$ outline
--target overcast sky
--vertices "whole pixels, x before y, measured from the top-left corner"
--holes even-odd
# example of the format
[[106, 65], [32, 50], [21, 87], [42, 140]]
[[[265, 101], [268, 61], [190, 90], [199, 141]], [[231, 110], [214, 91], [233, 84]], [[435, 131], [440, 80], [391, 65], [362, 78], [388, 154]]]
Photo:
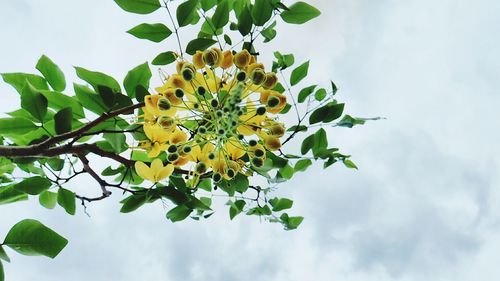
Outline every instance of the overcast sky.
[[[328, 83], [331, 77], [339, 86], [339, 99], [347, 103], [346, 112], [356, 116], [385, 116], [387, 120], [369, 123], [365, 126], [353, 129], [333, 128], [328, 131], [332, 143], [351, 155], [361, 170], [355, 171], [338, 166], [323, 171], [318, 163], [307, 173], [299, 174], [277, 193], [295, 199], [293, 213], [303, 215], [305, 219], [299, 230], [286, 232], [278, 225], [259, 222], [258, 218], [242, 216], [231, 222], [225, 208], [205, 222], [189, 221], [173, 224], [164, 219], [165, 211], [160, 203], [145, 207], [132, 214], [119, 214], [118, 197], [89, 205], [90, 219], [80, 209], [75, 217], [67, 216], [61, 208], [49, 212], [35, 201], [0, 206], [0, 237], [15, 223], [26, 217], [38, 219], [70, 239], [69, 246], [54, 260], [38, 257], [24, 257], [11, 251], [12, 264], [4, 264], [8, 280], [24, 281], [93, 280], [222, 280], [330, 281], [335, 280], [371, 281], [378, 280], [498, 280], [500, 276], [500, 191], [499, 106], [500, 32], [500, 2], [493, 0], [468, 1], [464, 0], [317, 0], [312, 2], [322, 9], [323, 16], [301, 27], [281, 25], [277, 40], [271, 45], [285, 53], [294, 52], [298, 61], [311, 60], [311, 74], [305, 83]], [[34, 65], [41, 54], [46, 54], [62, 67], [69, 81], [76, 81], [72, 66], [76, 65], [109, 73], [121, 81], [128, 70], [164, 51], [165, 46], [135, 39], [124, 31], [142, 22], [166, 21], [165, 15], [159, 12], [149, 16], [130, 15], [122, 11], [110, 0], [69, 1], [65, 0], [30, 1], [26, 0], [4, 1], [0, 2], [0, 72], [34, 72]], [[0, 84], [0, 112], [15, 110], [19, 101], [17, 94], [8, 85]], [[78, 188], [94, 189], [95, 182], [86, 180], [78, 182]]]

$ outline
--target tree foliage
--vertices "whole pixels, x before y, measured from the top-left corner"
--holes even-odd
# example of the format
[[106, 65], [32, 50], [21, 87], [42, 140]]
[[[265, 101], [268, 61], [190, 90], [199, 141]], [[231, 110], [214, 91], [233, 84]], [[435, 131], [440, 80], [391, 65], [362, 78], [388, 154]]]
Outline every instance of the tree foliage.
[[[328, 142], [329, 126], [351, 127], [363, 124], [367, 119], [344, 115], [344, 103], [338, 102], [336, 84], [304, 86], [311, 63], [303, 60], [297, 65], [293, 54], [284, 54], [274, 50], [275, 59], [267, 71], [260, 61], [261, 54], [269, 51], [265, 44], [276, 39], [278, 23], [303, 24], [320, 16], [320, 11], [305, 2], [285, 3], [278, 0], [205, 0], [172, 1], [146, 0], [114, 0], [124, 11], [144, 15], [162, 10], [166, 16], [163, 23], [141, 23], [127, 31], [135, 37], [155, 42], [168, 42], [169, 49], [151, 57], [153, 65], [162, 66], [163, 85], [151, 85], [152, 72], [150, 64], [146, 62], [130, 70], [121, 84], [115, 78], [98, 71], [75, 67], [76, 74], [81, 80], [68, 88], [64, 73], [51, 59], [43, 54], [35, 67], [39, 73], [3, 73], [1, 78], [19, 94], [21, 106], [0, 119], [0, 204], [9, 204], [38, 197], [41, 206], [52, 209], [58, 206], [71, 215], [76, 214], [78, 202], [84, 205], [107, 198], [115, 191], [123, 196], [121, 212], [130, 213], [145, 205], [159, 201], [168, 201], [172, 207], [166, 214], [166, 219], [175, 222], [190, 218], [196, 220], [208, 218], [214, 213], [212, 203], [213, 196], [226, 196], [230, 220], [243, 213], [282, 224], [286, 230], [297, 229], [304, 217], [289, 215], [294, 202], [287, 198], [271, 197], [277, 185], [291, 179], [299, 172], [304, 172], [316, 162], [322, 162], [324, 169], [339, 161], [349, 168], [357, 168], [348, 155], [343, 154]], [[0, 260], [10, 262], [4, 246], [26, 255], [43, 255], [53, 258], [65, 247], [68, 241], [36, 220], [22, 220], [10, 230], [0, 248]], [[79, 195], [65, 185], [83, 174], [89, 174], [95, 181], [97, 189]], [[182, 42], [179, 35], [188, 25], [198, 30], [198, 37]], [[93, 167], [96, 157], [109, 160], [109, 166], [100, 172]], [[284, 123], [284, 114], [297, 118], [295, 123]], [[255, 184], [257, 178], [266, 178], [266, 186]], [[3, 280], [3, 267], [0, 261], [0, 280]], [[293, 151], [298, 144], [300, 151]]]

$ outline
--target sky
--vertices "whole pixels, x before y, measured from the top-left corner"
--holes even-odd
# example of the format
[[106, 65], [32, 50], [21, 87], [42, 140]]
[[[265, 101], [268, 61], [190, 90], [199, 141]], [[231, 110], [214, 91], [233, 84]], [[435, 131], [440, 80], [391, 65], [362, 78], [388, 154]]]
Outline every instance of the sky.
[[[500, 170], [499, 95], [500, 42], [496, 35], [500, 33], [500, 2], [492, 0], [379, 0], [318, 0], [309, 2], [322, 9], [322, 16], [303, 26], [278, 25], [278, 38], [269, 47], [285, 53], [294, 53], [297, 61], [311, 60], [310, 74], [304, 83], [322, 83], [326, 86], [332, 78], [339, 87], [339, 100], [346, 102], [346, 112], [354, 116], [367, 117], [383, 116], [387, 119], [351, 129], [328, 128], [330, 141], [352, 156], [360, 170], [350, 170], [338, 165], [323, 171], [319, 162], [307, 173], [298, 174], [289, 182], [281, 186], [276, 195], [289, 197], [295, 201], [292, 213], [304, 216], [305, 220], [297, 231], [284, 231], [279, 225], [260, 222], [257, 218], [241, 216], [231, 222], [223, 207], [207, 221], [171, 223], [164, 218], [165, 210], [161, 204], [152, 204], [130, 214], [121, 214], [118, 196], [88, 206], [89, 217], [80, 209], [75, 217], [67, 216], [62, 209], [46, 210], [34, 200], [0, 207], [0, 236], [22, 218], [36, 218], [71, 240], [66, 249], [54, 260], [41, 257], [25, 257], [10, 251], [12, 263], [4, 265], [8, 280], [213, 280], [274, 280], [279, 281], [384, 280], [498, 280], [500, 275], [497, 261], [500, 257]], [[0, 72], [34, 72], [34, 66], [41, 55], [46, 54], [62, 67], [69, 81], [77, 81], [72, 66], [80, 66], [109, 73], [121, 81], [129, 69], [148, 60], [176, 43], [171, 39], [165, 46], [135, 39], [124, 32], [142, 22], [166, 21], [166, 16], [160, 12], [147, 16], [132, 15], [122, 11], [110, 0], [69, 1], [65, 0], [27, 1], [0, 1]], [[0, 84], [0, 112], [7, 112], [19, 106], [17, 94], [8, 85]], [[71, 188], [93, 189], [95, 184], [89, 179], [84, 179]]]

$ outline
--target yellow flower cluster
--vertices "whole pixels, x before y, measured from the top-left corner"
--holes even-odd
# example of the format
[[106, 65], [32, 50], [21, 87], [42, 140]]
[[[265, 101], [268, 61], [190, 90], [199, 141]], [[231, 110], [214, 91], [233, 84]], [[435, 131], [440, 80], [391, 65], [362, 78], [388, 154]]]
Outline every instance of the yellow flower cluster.
[[225, 179], [229, 180], [239, 173], [248, 176], [252, 175], [254, 167], [262, 167], [266, 157], [266, 150], [273, 151], [281, 149], [280, 139], [285, 133], [285, 126], [278, 122], [276, 115], [284, 109], [287, 103], [286, 96], [272, 89], [278, 84], [276, 73], [266, 72], [263, 64], [257, 62], [255, 57], [246, 50], [235, 53], [214, 48], [203, 52], [199, 51], [193, 56], [191, 62], [181, 59], [177, 62], [176, 73], [166, 78], [164, 85], [156, 89], [158, 94], [146, 95], [141, 120], [147, 140], [139, 142], [139, 148], [146, 150], [149, 158], [157, 158], [162, 152], [166, 153], [167, 167], [155, 159], [150, 167], [141, 162], [136, 163], [136, 172], [143, 178], [153, 182], [157, 182], [169, 176], [176, 166], [188, 170], [192, 186], [196, 185], [201, 175], [211, 175], [215, 182]]

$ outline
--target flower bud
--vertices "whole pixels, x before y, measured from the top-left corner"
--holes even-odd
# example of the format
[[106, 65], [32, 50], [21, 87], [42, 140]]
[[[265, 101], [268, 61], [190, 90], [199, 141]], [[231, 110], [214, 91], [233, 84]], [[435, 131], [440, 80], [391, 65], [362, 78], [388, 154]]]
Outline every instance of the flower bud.
[[198, 69], [205, 67], [205, 63], [203, 59], [203, 52], [199, 51], [196, 51], [195, 55], [193, 55], [193, 62], [194, 66]]
[[270, 72], [265, 75], [265, 79], [262, 85], [265, 89], [273, 89], [276, 85], [278, 81], [278, 78], [276, 74], [272, 72]]
[[207, 165], [203, 162], [198, 162], [196, 165], [195, 170], [196, 174], [200, 175], [206, 172], [207, 169]]
[[265, 146], [268, 150], [273, 151], [277, 150], [281, 148], [281, 143], [279, 139], [273, 136], [267, 136], [265, 139]]
[[233, 55], [231, 51], [229, 50], [227, 50], [222, 53], [222, 61], [220, 67], [224, 69], [226, 69], [232, 66], [233, 64]]
[[168, 131], [173, 129], [175, 125], [175, 121], [172, 117], [166, 116], [160, 116], [157, 121], [157, 122], [162, 129]]
[[263, 69], [259, 68], [256, 68], [256, 69], [252, 71], [250, 75], [250, 79], [251, 79], [253, 84], [257, 85], [261, 85], [265, 80], [266, 79], [266, 75]]
[[249, 53], [246, 49], [239, 52], [234, 56], [233, 61], [236, 66], [240, 69], [244, 69], [245, 68], [249, 65], [251, 57], [250, 53]]
[[167, 111], [171, 109], [172, 108], [171, 104], [169, 100], [165, 98], [160, 98], [158, 101], [157, 105], [159, 110], [162, 111]]

